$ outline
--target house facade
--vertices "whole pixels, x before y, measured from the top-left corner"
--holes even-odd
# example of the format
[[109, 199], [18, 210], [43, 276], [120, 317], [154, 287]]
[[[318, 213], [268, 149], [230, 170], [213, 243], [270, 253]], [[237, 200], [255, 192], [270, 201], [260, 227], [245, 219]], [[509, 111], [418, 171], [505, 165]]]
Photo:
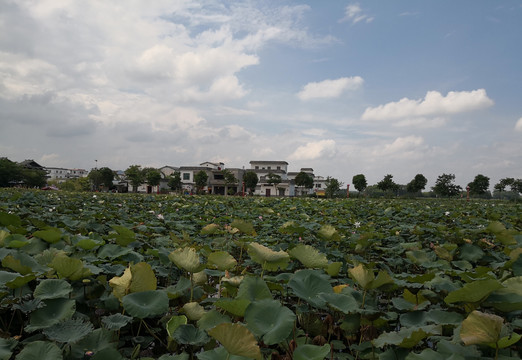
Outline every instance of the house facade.
[[83, 177], [87, 177], [89, 171], [82, 169], [72, 169], [53, 167], [44, 167], [47, 174], [49, 180], [55, 180], [61, 183], [71, 179], [75, 179]]

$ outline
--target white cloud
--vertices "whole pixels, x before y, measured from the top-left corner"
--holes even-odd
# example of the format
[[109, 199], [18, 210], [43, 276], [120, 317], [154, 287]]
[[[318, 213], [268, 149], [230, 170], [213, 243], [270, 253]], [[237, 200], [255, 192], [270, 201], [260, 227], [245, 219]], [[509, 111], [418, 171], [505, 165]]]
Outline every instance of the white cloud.
[[517, 131], [522, 131], [522, 117], [516, 122], [515, 129]]
[[333, 80], [328, 79], [320, 82], [313, 82], [306, 84], [303, 88], [297, 95], [300, 99], [304, 101], [316, 98], [335, 98], [340, 96], [345, 90], [357, 90], [365, 81], [359, 76], [354, 77], [345, 77]]
[[374, 108], [368, 107], [364, 112], [362, 116], [362, 120], [382, 120], [412, 118], [416, 117], [446, 115], [467, 112], [482, 109], [492, 106], [494, 103], [487, 95], [485, 89], [480, 89], [471, 91], [450, 92], [445, 96], [436, 91], [428, 91], [424, 99], [418, 100], [412, 100], [405, 97], [397, 102], [391, 102]]
[[345, 17], [340, 20], [339, 22], [344, 22], [349, 21], [353, 23], [351, 24], [355, 24], [362, 21], [369, 23], [373, 21], [374, 19], [375, 18], [364, 13], [359, 4], [360, 3], [355, 3], [347, 6], [345, 10]]
[[302, 146], [299, 146], [289, 157], [289, 159], [294, 160], [314, 160], [319, 158], [330, 157], [334, 156], [336, 153], [336, 142], [331, 139], [327, 139], [314, 142], [309, 142]]

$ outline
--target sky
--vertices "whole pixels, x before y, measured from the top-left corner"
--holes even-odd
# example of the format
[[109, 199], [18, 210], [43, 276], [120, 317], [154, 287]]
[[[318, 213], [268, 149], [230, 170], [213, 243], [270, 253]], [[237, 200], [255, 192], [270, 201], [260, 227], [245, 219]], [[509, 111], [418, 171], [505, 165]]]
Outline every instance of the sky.
[[198, 165], [204, 161], [224, 162], [226, 167], [250, 168], [250, 160], [283, 160], [289, 162], [289, 171], [299, 171], [301, 167], [313, 168], [316, 175], [331, 176], [349, 185], [355, 174], [364, 174], [370, 186], [390, 173], [396, 183], [406, 184], [420, 173], [428, 179], [428, 189], [441, 174], [456, 174], [455, 183], [465, 187], [478, 173], [490, 177], [491, 188], [503, 177], [522, 178], [522, 2], [518, 0], [489, 1], [485, 0], [317, 1], [205, 1], [159, 0], [149, 1], [1, 0], [0, 5], [0, 155], [15, 161], [33, 159], [45, 167], [86, 168], [106, 166], [120, 171], [134, 164], [149, 167]]

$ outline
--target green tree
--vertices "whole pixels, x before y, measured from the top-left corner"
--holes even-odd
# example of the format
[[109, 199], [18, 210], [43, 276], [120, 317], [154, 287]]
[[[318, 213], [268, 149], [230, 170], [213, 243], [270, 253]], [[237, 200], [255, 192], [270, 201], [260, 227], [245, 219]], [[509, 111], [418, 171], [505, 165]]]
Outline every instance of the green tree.
[[469, 190], [470, 188], [470, 193], [474, 195], [481, 195], [485, 194], [488, 190], [490, 182], [490, 178], [481, 174], [477, 174], [479, 175], [476, 175], [473, 181], [468, 184]]
[[399, 186], [393, 181], [393, 175], [387, 174], [381, 181], [377, 183], [377, 187], [381, 190], [385, 192], [390, 191], [397, 191]]
[[513, 181], [513, 182], [510, 186], [512, 191], [516, 193], [522, 193], [522, 179], [517, 179]]
[[38, 188], [42, 187], [46, 184], [47, 180], [47, 174], [45, 171], [37, 169], [32, 169], [22, 168], [21, 171], [22, 180], [25, 185], [30, 188]]
[[408, 193], [417, 193], [425, 189], [427, 182], [427, 180], [425, 176], [421, 174], [418, 174], [407, 184], [406, 189]]
[[162, 177], [160, 171], [154, 168], [145, 168], [141, 171], [143, 171], [145, 180], [149, 186], [150, 185], [151, 187], [158, 186], [159, 186]]
[[207, 186], [208, 179], [208, 175], [207, 174], [204, 170], [201, 170], [194, 175], [194, 179], [198, 192], [202, 192], [202, 189]]
[[103, 182], [102, 175], [102, 174], [99, 169], [91, 169], [91, 170], [87, 176], [90, 181], [92, 185], [92, 189], [95, 190], [99, 190], [99, 189]]
[[245, 186], [249, 189], [251, 194], [254, 192], [256, 187], [259, 180], [259, 179], [256, 173], [252, 171], [248, 171], [244, 174], [243, 179], [244, 183], [245, 181]]
[[275, 187], [275, 193], [277, 193], [277, 185], [281, 183], [282, 181], [282, 179], [280, 175], [273, 173], [269, 173], [267, 176], [267, 183]]
[[114, 171], [107, 167], [103, 167], [98, 170], [99, 174], [100, 172], [101, 179], [101, 183], [107, 191], [111, 189], [113, 185], [114, 175]]
[[182, 185], [181, 176], [180, 172], [175, 172], [169, 177], [168, 181], [168, 185], [171, 189], [175, 191], [179, 191], [182, 189]]
[[355, 188], [359, 193], [359, 194], [365, 190], [367, 186], [367, 181], [364, 174], [359, 174], [354, 176], [353, 175], [352, 182]]
[[304, 188], [308, 188], [309, 189], [313, 188], [314, 182], [314, 181], [313, 177], [306, 173], [302, 171], [296, 175], [295, 180], [295, 184]]
[[459, 195], [463, 188], [459, 185], [454, 184], [455, 176], [454, 174], [441, 174], [437, 179], [435, 184], [432, 188], [435, 194], [445, 197], [450, 197]]
[[4, 157], [0, 158], [0, 187], [9, 187], [21, 181], [22, 177], [22, 169], [17, 163], [10, 160]]
[[325, 182], [326, 187], [325, 190], [325, 194], [327, 198], [333, 198], [337, 193], [343, 185], [344, 184], [337, 179], [329, 176], [328, 176]]
[[224, 192], [226, 196], [228, 192], [232, 192], [233, 190], [234, 189], [229, 189], [227, 188], [231, 185], [237, 185], [238, 181], [238, 180], [230, 170], [226, 169], [222, 171], [222, 172], [224, 176], [224, 182], [225, 186], [227, 189], [228, 190]]
[[144, 179], [144, 174], [142, 170], [140, 165], [132, 165], [124, 171], [127, 179], [131, 184], [133, 188], [133, 192], [137, 192], [137, 188], [144, 182], [145, 178]]
[[511, 186], [514, 183], [515, 179], [513, 178], [502, 178], [496, 185], [495, 183], [494, 189], [500, 192], [503, 192], [507, 186]]

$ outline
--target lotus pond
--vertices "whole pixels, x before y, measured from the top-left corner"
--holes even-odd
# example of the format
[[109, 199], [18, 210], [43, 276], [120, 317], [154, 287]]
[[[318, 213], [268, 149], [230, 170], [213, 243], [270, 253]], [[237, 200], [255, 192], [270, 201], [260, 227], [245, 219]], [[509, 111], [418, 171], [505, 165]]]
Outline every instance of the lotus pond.
[[0, 359], [197, 359], [201, 360], [276, 359], [520, 359], [522, 353], [522, 205], [508, 202], [451, 200], [404, 200], [257, 198], [49, 192], [2, 189], [0, 195]]

